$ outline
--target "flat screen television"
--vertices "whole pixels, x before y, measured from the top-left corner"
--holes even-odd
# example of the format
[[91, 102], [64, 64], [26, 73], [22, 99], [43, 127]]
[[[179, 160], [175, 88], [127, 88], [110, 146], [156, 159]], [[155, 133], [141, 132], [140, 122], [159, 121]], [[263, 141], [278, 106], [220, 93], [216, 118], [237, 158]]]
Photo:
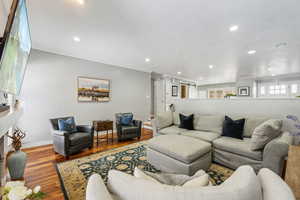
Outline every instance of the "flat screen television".
[[31, 40], [28, 20], [26, 2], [25, 0], [14, 0], [11, 9], [5, 29], [3, 37], [1, 41], [0, 50], [0, 91], [6, 93], [12, 94], [18, 96], [20, 92], [23, 80], [24, 75], [26, 70], [27, 61], [29, 57], [31, 48]]

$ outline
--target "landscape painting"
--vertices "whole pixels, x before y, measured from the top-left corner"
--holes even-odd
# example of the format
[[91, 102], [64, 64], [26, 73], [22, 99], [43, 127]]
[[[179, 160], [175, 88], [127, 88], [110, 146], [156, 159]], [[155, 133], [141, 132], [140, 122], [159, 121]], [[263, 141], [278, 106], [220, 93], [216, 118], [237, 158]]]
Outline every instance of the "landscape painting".
[[99, 79], [83, 77], [78, 77], [78, 101], [83, 102], [108, 102], [110, 99], [110, 81], [108, 80], [103, 79]]

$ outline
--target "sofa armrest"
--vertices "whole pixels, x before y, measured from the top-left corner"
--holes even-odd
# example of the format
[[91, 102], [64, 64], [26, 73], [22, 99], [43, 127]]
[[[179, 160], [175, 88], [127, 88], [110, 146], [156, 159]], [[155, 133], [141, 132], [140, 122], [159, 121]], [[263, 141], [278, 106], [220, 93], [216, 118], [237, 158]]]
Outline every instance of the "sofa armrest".
[[284, 161], [288, 155], [289, 145], [291, 141], [290, 138], [290, 133], [288, 132], [284, 132], [281, 136], [269, 142], [265, 147], [263, 153], [263, 160], [262, 167], [270, 169], [277, 174], [281, 176], [283, 171]]
[[104, 183], [100, 175], [97, 174], [93, 174], [89, 179], [87, 184], [86, 195], [86, 200], [113, 200]]
[[270, 170], [265, 168], [259, 171], [258, 176], [259, 179], [261, 184], [263, 195], [263, 199], [266, 200], [295, 200], [294, 194], [293, 193], [287, 184], [277, 175]]

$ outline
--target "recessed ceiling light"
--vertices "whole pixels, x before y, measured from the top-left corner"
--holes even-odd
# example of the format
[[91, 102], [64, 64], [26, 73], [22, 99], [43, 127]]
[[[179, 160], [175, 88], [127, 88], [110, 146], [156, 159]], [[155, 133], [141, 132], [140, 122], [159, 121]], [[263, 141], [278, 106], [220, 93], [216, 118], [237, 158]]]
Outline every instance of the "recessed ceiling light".
[[178, 70], [177, 74], [180, 75], [183, 73], [179, 71]]
[[145, 62], [150, 62], [150, 58], [145, 58]]
[[272, 68], [270, 67], [266, 70], [271, 71], [272, 71]]
[[270, 75], [273, 76], [275, 76], [275, 74]]
[[249, 53], [247, 54], [250, 54], [251, 55], [256, 53], [256, 50], [251, 50], [247, 52]]
[[229, 29], [231, 32], [234, 32], [238, 30], [240, 28], [236, 25], [231, 26]]
[[77, 1], [80, 5], [84, 5], [85, 1], [83, 0], [77, 0]]
[[80, 38], [78, 36], [74, 36], [73, 39], [75, 42], [80, 42]]
[[209, 65], [209, 68], [212, 69], [215, 67], [213, 65]]

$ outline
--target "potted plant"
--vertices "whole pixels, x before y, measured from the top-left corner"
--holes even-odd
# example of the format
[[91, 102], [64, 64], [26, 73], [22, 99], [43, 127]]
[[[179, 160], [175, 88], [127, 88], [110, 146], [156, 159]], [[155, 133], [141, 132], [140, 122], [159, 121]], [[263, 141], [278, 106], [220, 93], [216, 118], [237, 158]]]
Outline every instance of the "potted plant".
[[228, 94], [227, 95], [226, 93], [225, 98], [229, 98], [230, 99], [232, 97], [236, 97], [238, 95], [231, 93]]
[[22, 181], [14, 181], [10, 182], [7, 182], [4, 188], [2, 188], [2, 194], [1, 192], [2, 198], [4, 200], [40, 200], [44, 198], [46, 194], [41, 191], [41, 187], [40, 186], [36, 186], [33, 190], [29, 188], [26, 187], [24, 182]]

